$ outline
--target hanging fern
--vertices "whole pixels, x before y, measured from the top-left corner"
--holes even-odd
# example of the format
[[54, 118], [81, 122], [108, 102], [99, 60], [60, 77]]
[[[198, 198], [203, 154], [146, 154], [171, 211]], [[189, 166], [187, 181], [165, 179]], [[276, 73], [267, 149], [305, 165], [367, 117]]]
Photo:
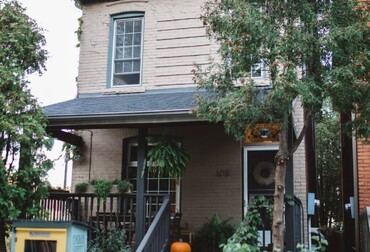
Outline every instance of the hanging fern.
[[172, 137], [167, 136], [163, 136], [159, 138], [148, 138], [148, 143], [154, 146], [148, 151], [146, 165], [150, 173], [168, 174], [169, 176], [178, 180], [183, 174], [187, 163], [190, 159], [190, 154]]

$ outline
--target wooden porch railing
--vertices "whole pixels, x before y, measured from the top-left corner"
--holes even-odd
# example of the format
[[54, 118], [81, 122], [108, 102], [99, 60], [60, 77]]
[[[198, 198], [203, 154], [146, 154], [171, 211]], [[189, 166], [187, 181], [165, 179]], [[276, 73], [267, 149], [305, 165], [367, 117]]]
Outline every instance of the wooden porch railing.
[[170, 225], [170, 200], [167, 194], [163, 202], [153, 221], [150, 225], [148, 230], [142, 241], [137, 248], [136, 252], [158, 252], [167, 251], [169, 247], [170, 237], [169, 227]]
[[138, 228], [142, 228], [144, 232], [148, 231], [155, 221], [158, 214], [163, 212], [162, 207], [167, 206], [165, 214], [168, 220], [165, 224], [161, 224], [166, 231], [165, 232], [169, 233], [169, 212], [170, 207], [168, 195], [162, 194], [144, 194], [144, 216], [143, 227], [136, 226], [136, 195], [131, 193], [110, 193], [105, 200], [99, 199], [92, 193], [79, 193], [57, 192], [51, 192], [48, 198], [42, 201], [43, 210], [38, 219], [52, 221], [77, 221], [82, 222], [92, 227], [88, 237], [93, 238], [93, 229], [118, 230], [125, 229], [127, 237], [127, 244], [133, 246], [141, 241], [135, 241], [135, 234]]

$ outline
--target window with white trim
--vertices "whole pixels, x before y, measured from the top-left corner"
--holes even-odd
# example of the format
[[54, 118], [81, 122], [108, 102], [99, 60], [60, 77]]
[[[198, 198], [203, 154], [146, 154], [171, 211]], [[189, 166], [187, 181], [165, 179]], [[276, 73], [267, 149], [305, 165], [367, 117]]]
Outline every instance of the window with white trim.
[[[159, 173], [152, 174], [146, 168], [145, 185], [145, 193], [158, 194], [169, 194], [171, 201], [171, 212], [180, 212], [180, 183], [177, 183], [176, 179], [169, 177], [168, 174], [157, 174]], [[138, 144], [137, 139], [132, 139], [126, 143], [124, 147], [127, 148], [124, 174], [124, 178], [129, 180], [133, 185], [133, 192], [136, 193], [137, 171], [137, 158]], [[148, 146], [149, 149], [152, 146]]]
[[129, 85], [141, 85], [142, 66], [143, 32], [143, 14], [128, 14], [124, 15], [112, 17], [113, 32], [111, 30], [110, 61], [109, 65], [110, 73], [108, 80], [109, 86], [113, 87]]
[[251, 66], [251, 78], [254, 79], [265, 79], [266, 77], [266, 71], [267, 71], [265, 62], [262, 60], [260, 60], [260, 61], [256, 63]]

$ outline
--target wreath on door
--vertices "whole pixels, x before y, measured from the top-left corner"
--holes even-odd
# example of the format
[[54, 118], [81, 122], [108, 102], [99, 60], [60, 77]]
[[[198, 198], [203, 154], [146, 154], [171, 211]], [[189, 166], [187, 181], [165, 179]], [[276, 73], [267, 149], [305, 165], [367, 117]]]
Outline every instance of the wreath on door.
[[254, 169], [252, 175], [257, 184], [264, 186], [268, 186], [270, 185], [274, 182], [275, 174], [275, 167], [273, 163], [269, 162], [259, 162]]

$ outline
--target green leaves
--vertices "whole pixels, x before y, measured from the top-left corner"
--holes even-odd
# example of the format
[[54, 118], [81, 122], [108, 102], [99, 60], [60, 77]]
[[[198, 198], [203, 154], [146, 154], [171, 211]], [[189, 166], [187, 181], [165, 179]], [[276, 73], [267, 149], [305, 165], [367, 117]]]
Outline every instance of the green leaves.
[[[263, 220], [271, 220], [272, 214], [272, 203], [267, 199], [263, 196], [256, 196], [250, 199], [248, 210], [244, 220], [240, 223], [236, 231], [228, 240], [226, 244], [222, 244], [221, 246], [224, 252], [232, 252], [236, 251], [245, 252], [256, 252], [260, 251], [260, 247], [258, 245], [258, 239], [259, 235], [258, 231], [260, 226], [264, 225]], [[260, 215], [263, 214], [263, 216]]]
[[[220, 45], [219, 50], [222, 62], [215, 62], [205, 69], [199, 67], [193, 78], [198, 85], [200, 94], [205, 90], [212, 94], [208, 96], [199, 95], [197, 101], [198, 108], [194, 112], [198, 117], [215, 122], [223, 122], [227, 131], [238, 139], [242, 138], [244, 129], [256, 122], [279, 123], [285, 122], [292, 112], [291, 103], [298, 97], [302, 98], [303, 106], [313, 114], [319, 113], [324, 99], [331, 97], [335, 104], [335, 110], [356, 112], [358, 116], [347, 128], [348, 132], [356, 128], [359, 136], [365, 137], [370, 136], [369, 118], [370, 88], [369, 82], [370, 54], [369, 22], [368, 3], [353, 0], [349, 1], [341, 0], [332, 2], [324, 1], [269, 1], [267, 7], [265, 1], [226, 0], [220, 1], [210, 0], [203, 6], [204, 13], [202, 18], [210, 37]], [[264, 88], [257, 88], [252, 92], [245, 92], [255, 86], [257, 81], [251, 79], [250, 70], [256, 59], [261, 59], [266, 65], [271, 86]]]
[[[47, 197], [48, 188], [45, 182], [45, 177], [53, 163], [46, 158], [43, 147], [50, 147], [50, 141], [45, 131], [46, 123], [46, 118], [36, 99], [32, 96], [25, 80], [26, 74], [37, 72], [41, 73], [45, 68], [44, 64], [47, 57], [46, 51], [42, 48], [45, 43], [45, 39], [36, 23], [25, 14], [23, 8], [15, 1], [0, 1], [0, 125], [0, 149], [1, 153], [0, 168], [0, 222], [7, 218], [32, 218], [38, 215], [40, 211], [40, 200]], [[5, 245], [5, 237], [0, 236], [0, 251]]]
[[158, 173], [162, 175], [168, 174], [169, 177], [176, 178], [178, 181], [184, 172], [186, 165], [190, 159], [190, 155], [174, 138], [167, 136], [163, 136], [158, 138], [149, 138], [148, 141], [152, 147], [148, 150], [147, 156], [146, 165], [149, 171], [155, 174]]
[[108, 180], [95, 180], [92, 184], [94, 189], [94, 193], [97, 197], [99, 199], [105, 201], [106, 199], [106, 198], [110, 192], [112, 187], [112, 181]]

